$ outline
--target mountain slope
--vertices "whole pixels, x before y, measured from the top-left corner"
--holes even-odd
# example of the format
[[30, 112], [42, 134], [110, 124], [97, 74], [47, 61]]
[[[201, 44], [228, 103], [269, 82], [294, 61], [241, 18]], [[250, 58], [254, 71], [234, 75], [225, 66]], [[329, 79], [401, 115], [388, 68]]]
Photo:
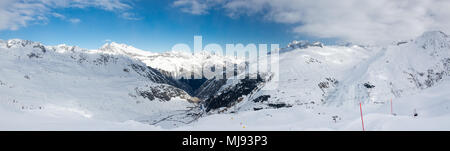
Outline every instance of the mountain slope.
[[87, 118], [101, 119], [111, 121], [117, 121], [136, 120], [144, 117], [163, 116], [178, 110], [185, 110], [196, 105], [188, 102], [191, 98], [189, 94], [179, 88], [175, 80], [147, 66], [141, 62], [122, 55], [116, 55], [104, 53], [94, 50], [88, 50], [64, 45], [54, 46], [45, 46], [36, 42], [15, 39], [0, 42], [0, 106], [9, 106], [4, 108], [9, 112], [35, 112], [52, 116], [62, 116], [66, 113], [75, 114]]
[[[429, 88], [446, 79], [450, 73], [450, 38], [442, 32], [434, 31], [425, 33], [416, 39], [383, 47], [375, 46], [368, 47], [352, 46], [327, 46], [301, 43], [303, 47], [290, 47], [280, 50], [280, 59], [272, 62], [279, 64], [280, 68], [279, 72], [272, 73], [276, 80], [264, 82], [261, 87], [252, 92], [251, 97], [243, 96], [239, 99], [232, 100], [214, 100], [218, 102], [226, 101], [237, 102], [234, 106], [221, 106], [232, 109], [227, 112], [235, 112], [249, 110], [257, 110], [282, 107], [303, 106], [307, 108], [314, 108], [318, 106], [339, 106], [352, 108], [361, 102], [369, 104], [377, 104], [384, 103], [388, 100], [408, 95], [419, 93], [424, 89]], [[278, 85], [277, 89], [271, 90], [263, 90], [263, 88]], [[222, 95], [228, 92], [224, 91], [218, 93]], [[228, 85], [225, 87], [234, 87]]]

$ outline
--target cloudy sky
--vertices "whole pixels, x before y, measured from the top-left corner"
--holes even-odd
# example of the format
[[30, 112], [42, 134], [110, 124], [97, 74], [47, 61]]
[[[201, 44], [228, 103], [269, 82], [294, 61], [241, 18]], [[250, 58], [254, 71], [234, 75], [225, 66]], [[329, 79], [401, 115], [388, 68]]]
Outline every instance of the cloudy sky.
[[444, 0], [175, 0], [171, 1], [151, 0], [0, 0], [0, 39], [18, 38], [42, 42], [51, 45], [63, 43], [94, 49], [99, 47], [107, 41], [115, 41], [125, 43], [151, 51], [162, 51], [169, 50], [175, 43], [192, 43], [193, 35], [202, 35], [205, 43], [278, 43], [283, 46], [293, 39], [314, 41], [319, 40], [331, 44], [341, 41], [348, 41], [367, 44], [381, 44], [399, 40], [409, 39], [419, 35], [425, 31], [434, 30], [440, 30], [450, 34], [450, 0]]

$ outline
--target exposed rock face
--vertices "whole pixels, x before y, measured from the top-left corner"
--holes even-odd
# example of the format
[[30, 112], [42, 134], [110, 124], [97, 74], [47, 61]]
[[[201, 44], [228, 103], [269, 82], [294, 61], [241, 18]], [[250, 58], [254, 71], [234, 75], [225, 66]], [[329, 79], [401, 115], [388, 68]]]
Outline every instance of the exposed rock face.
[[444, 76], [449, 74], [450, 73], [447, 69], [447, 71], [440, 71], [436, 72], [432, 69], [430, 69], [426, 71], [428, 72], [420, 72], [406, 73], [410, 76], [409, 78], [411, 82], [415, 84], [417, 88], [423, 89], [431, 87], [443, 79]]
[[235, 85], [230, 86], [220, 93], [205, 100], [204, 104], [207, 112], [211, 110], [212, 110], [224, 107], [230, 107], [236, 103], [238, 103], [244, 99], [242, 97], [249, 94], [253, 91], [257, 89], [259, 83], [264, 82], [264, 80], [258, 76], [258, 78], [256, 79], [252, 79], [246, 78], [241, 80]]
[[339, 81], [333, 78], [325, 78], [325, 81], [319, 83], [318, 86], [321, 90], [322, 91], [322, 95], [324, 99], [320, 100], [323, 102], [328, 96], [329, 98], [329, 93], [334, 91], [337, 86], [339, 83]]
[[270, 97], [270, 95], [262, 95], [260, 96], [255, 99], [253, 99], [253, 102], [257, 103], [262, 102], [266, 102]]
[[321, 47], [321, 49], [324, 45], [320, 42], [315, 42], [311, 43], [307, 41], [303, 41], [303, 40], [301, 41], [294, 41], [290, 43], [289, 43], [287, 47], [289, 48], [296, 49], [304, 49], [310, 47]]
[[163, 74], [158, 70], [154, 69], [150, 67], [137, 64], [131, 64], [130, 67], [136, 72], [142, 76], [147, 78], [152, 81], [158, 83], [171, 85], [175, 87], [179, 88], [188, 92], [192, 91], [189, 85], [188, 85]]
[[225, 79], [210, 79], [203, 83], [195, 92], [195, 96], [201, 99], [206, 99], [210, 97], [215, 95], [220, 89], [222, 86], [226, 84], [227, 80]]
[[200, 90], [205, 82], [209, 80], [205, 78], [198, 79], [190, 78], [192, 79], [187, 79], [181, 78], [183, 79], [179, 79], [178, 81], [190, 87], [188, 88], [190, 89], [185, 89], [185, 91], [194, 96], [197, 96], [197, 92], [202, 90]]
[[147, 85], [146, 87], [135, 88], [136, 94], [145, 98], [149, 99], [151, 101], [155, 101], [153, 100], [158, 99], [161, 101], [170, 101], [172, 98], [179, 97], [179, 98], [188, 100], [192, 102], [195, 102], [196, 100], [197, 99], [193, 98], [187, 93], [181, 89], [166, 85], [162, 85], [150, 86]]

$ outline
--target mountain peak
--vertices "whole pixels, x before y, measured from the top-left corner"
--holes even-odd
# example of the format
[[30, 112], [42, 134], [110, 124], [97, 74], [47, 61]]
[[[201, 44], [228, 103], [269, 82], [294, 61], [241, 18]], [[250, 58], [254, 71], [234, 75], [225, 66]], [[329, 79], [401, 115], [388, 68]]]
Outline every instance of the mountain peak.
[[31, 40], [14, 39], [11, 39], [7, 41], [6, 44], [8, 48], [13, 48], [11, 47], [15, 48], [19, 47], [34, 46], [39, 46], [42, 44], [38, 42], [29, 41]]
[[153, 55], [153, 53], [139, 49], [129, 45], [125, 44], [124, 44], [113, 42], [109, 43], [107, 43], [102, 46], [99, 50], [99, 51], [109, 53], [118, 54], [122, 54], [131, 56], [135, 56], [137, 55], [142, 56], [146, 56]]
[[415, 43], [419, 45], [425, 49], [431, 46], [444, 48], [442, 47], [448, 47], [450, 43], [450, 40], [448, 35], [441, 31], [427, 31], [429, 32], [425, 32], [415, 40]]
[[424, 39], [430, 39], [443, 38], [447, 38], [448, 36], [448, 35], [441, 31], [435, 30], [437, 31], [429, 31], [425, 32], [420, 36], [419, 37], [419, 38]]
[[100, 49], [104, 50], [105, 49], [113, 49], [111, 48], [118, 49], [123, 49], [134, 48], [134, 47], [124, 44], [120, 44], [115, 42], [111, 42], [109, 43], [105, 43]]

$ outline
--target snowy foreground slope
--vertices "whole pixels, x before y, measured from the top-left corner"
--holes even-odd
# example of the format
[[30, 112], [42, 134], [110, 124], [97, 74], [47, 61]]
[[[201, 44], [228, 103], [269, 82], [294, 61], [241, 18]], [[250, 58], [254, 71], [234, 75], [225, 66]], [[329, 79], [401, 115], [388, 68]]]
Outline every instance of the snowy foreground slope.
[[47, 47], [35, 42], [20, 40], [11, 40], [4, 42], [0, 42], [0, 102], [1, 113], [2, 125], [9, 123], [15, 123], [14, 125], [22, 125], [17, 123], [28, 118], [14, 118], [14, 120], [4, 120], [9, 118], [8, 113], [16, 114], [45, 115], [49, 117], [64, 118], [73, 115], [89, 119], [100, 119], [112, 122], [116, 121], [120, 122], [143, 117], [151, 117], [183, 110], [194, 105], [187, 100], [192, 99], [187, 93], [173, 85], [181, 85], [172, 79], [163, 75], [156, 70], [147, 67], [142, 62], [119, 55], [111, 55], [64, 45]]
[[[325, 46], [319, 43], [294, 42], [286, 48], [280, 50], [280, 58], [271, 62], [279, 64], [280, 70], [274, 73], [265, 73], [262, 79], [252, 80], [217, 80], [213, 79], [206, 81], [194, 94], [183, 91], [189, 86], [166, 75], [176, 74], [178, 65], [153, 67], [170, 74], [163, 74], [152, 68], [146, 68], [145, 74], [133, 68], [133, 64], [144, 66], [159, 65], [161, 60], [180, 60], [177, 55], [164, 55], [142, 51], [132, 47], [113, 43], [107, 44], [99, 50], [84, 50], [74, 47], [63, 46], [45, 47], [47, 51], [43, 53], [40, 44], [15, 40], [0, 43], [0, 129], [5, 130], [362, 130], [359, 104], [362, 104], [364, 120], [366, 130], [450, 130], [450, 90], [450, 38], [442, 32], [433, 31], [411, 40], [398, 42], [387, 46]], [[97, 60], [105, 55], [116, 58], [114, 62], [99, 65]], [[165, 96], [157, 95], [161, 87], [165, 87], [164, 92], [175, 93]], [[191, 103], [194, 97], [202, 99], [197, 103]], [[149, 95], [158, 96], [152, 101], [147, 98]], [[78, 63], [85, 54], [86, 62]], [[263, 89], [277, 85], [277, 89]], [[160, 59], [148, 59], [156, 55]], [[199, 105], [205, 107], [206, 111], [200, 109]]]
[[[198, 122], [176, 129], [177, 130], [362, 130], [359, 106], [355, 105], [350, 107], [322, 106], [306, 107], [308, 106], [294, 106], [290, 108], [271, 109], [256, 111], [246, 111], [233, 114], [216, 114], [201, 118]], [[390, 115], [390, 106], [389, 101], [385, 101], [384, 104], [362, 104], [365, 128], [367, 130], [450, 130], [450, 91], [448, 91], [450, 87], [450, 81], [446, 81], [415, 95], [406, 96], [398, 99], [393, 99], [393, 111], [396, 115]], [[418, 114], [417, 118], [413, 116], [414, 109]], [[336, 121], [332, 119], [335, 117]]]

